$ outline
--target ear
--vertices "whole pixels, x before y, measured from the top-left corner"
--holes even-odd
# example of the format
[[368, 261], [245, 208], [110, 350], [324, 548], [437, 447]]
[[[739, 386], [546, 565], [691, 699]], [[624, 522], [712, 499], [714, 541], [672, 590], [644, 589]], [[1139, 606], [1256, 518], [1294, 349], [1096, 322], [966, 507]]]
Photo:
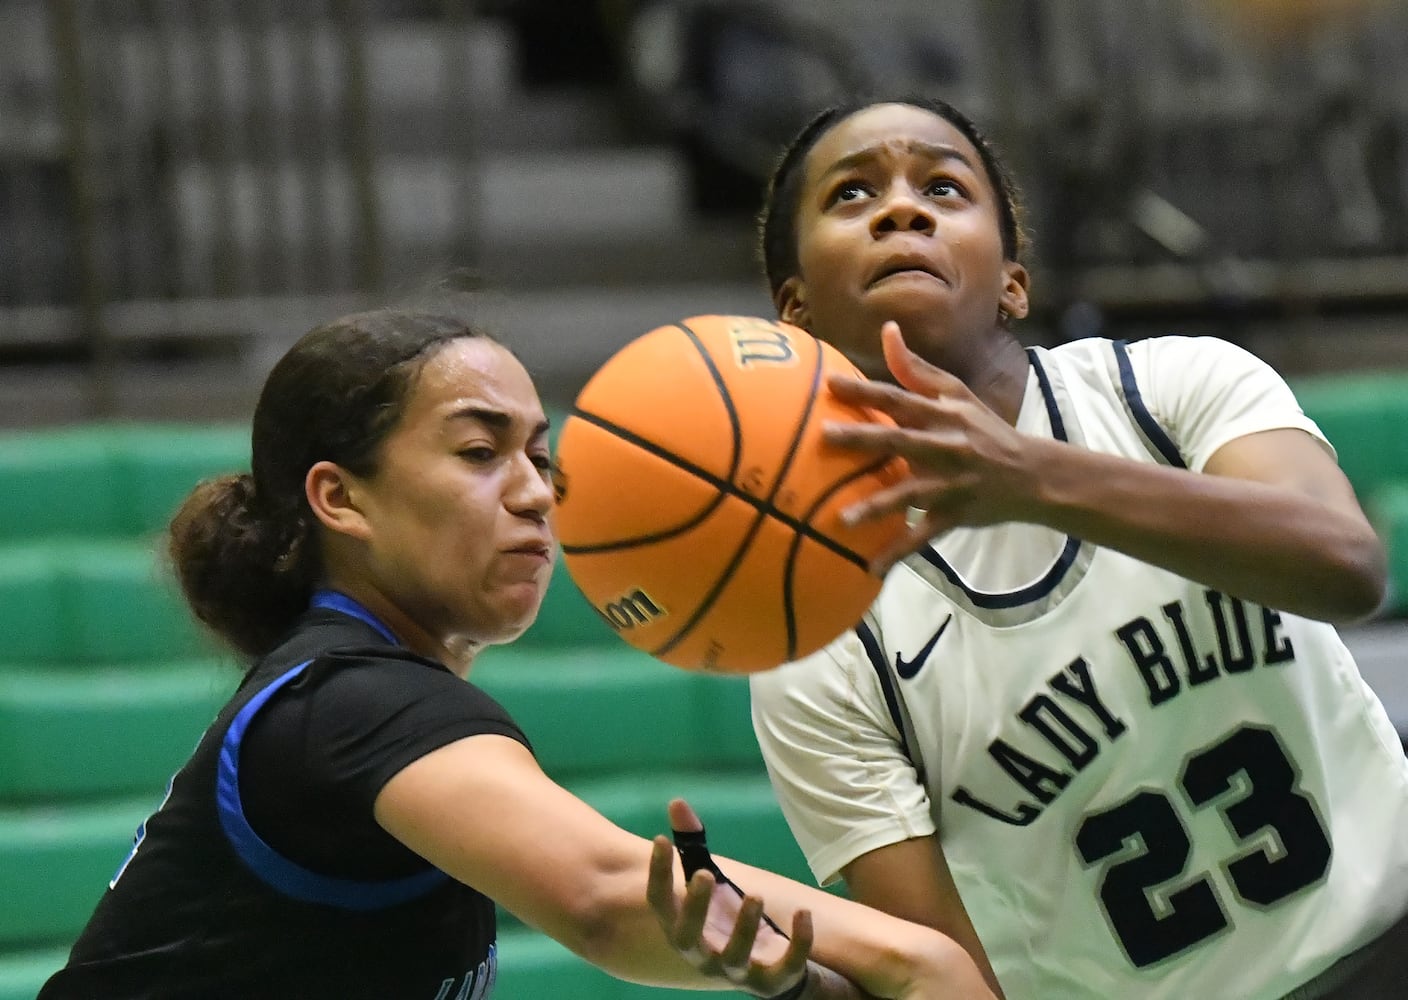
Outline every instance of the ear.
[[1003, 289], [999, 299], [999, 309], [1012, 319], [1021, 319], [1026, 317], [1030, 310], [1029, 294], [1030, 276], [1025, 267], [1016, 262], [1008, 261], [1004, 263], [1004, 276]]
[[363, 540], [371, 535], [370, 525], [357, 505], [355, 477], [340, 466], [330, 461], [321, 461], [311, 466], [305, 477], [305, 496], [314, 515], [323, 526], [333, 531]]
[[784, 322], [810, 332], [811, 326], [809, 310], [806, 299], [806, 289], [800, 277], [794, 276], [785, 280], [778, 290], [774, 298], [775, 305], [779, 318]]

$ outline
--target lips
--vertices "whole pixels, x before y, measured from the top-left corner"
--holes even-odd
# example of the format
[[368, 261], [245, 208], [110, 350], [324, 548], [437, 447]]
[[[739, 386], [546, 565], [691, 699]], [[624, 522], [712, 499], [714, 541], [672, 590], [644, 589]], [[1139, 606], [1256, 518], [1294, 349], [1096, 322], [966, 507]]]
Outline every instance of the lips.
[[903, 274], [922, 274], [947, 284], [947, 280], [924, 256], [917, 254], [904, 254], [887, 258], [870, 276], [867, 286], [872, 286], [888, 278]]
[[535, 556], [547, 559], [551, 557], [552, 551], [552, 545], [539, 541], [534, 541], [508, 547], [502, 550], [509, 554]]

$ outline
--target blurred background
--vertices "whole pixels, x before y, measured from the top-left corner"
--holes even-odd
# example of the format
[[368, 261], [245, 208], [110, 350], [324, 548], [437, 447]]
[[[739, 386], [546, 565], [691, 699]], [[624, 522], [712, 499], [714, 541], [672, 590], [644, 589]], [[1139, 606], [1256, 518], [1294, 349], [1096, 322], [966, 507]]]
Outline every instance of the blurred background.
[[[1408, 4], [1398, 0], [0, 0], [0, 625], [7, 635], [0, 694], [0, 1000], [29, 996], [58, 962], [161, 790], [239, 673], [186, 619], [159, 566], [156, 535], [176, 502], [199, 477], [247, 464], [247, 421], [267, 368], [306, 329], [349, 310], [410, 297], [451, 274], [474, 290], [480, 320], [516, 348], [558, 410], [613, 350], [655, 326], [697, 313], [772, 313], [754, 253], [753, 220], [772, 161], [793, 131], [824, 103], [860, 90], [944, 96], [984, 125], [1022, 182], [1034, 238], [1034, 314], [1018, 331], [1033, 345], [1092, 335], [1214, 334], [1244, 345], [1283, 372], [1325, 431], [1390, 548], [1395, 584], [1379, 616], [1346, 635], [1404, 735], [1408, 729], [1408, 324]], [[475, 676], [526, 722], [551, 772], [633, 830], [656, 833], [668, 794], [691, 793], [726, 851], [807, 878], [761, 775], [741, 686], [634, 659], [558, 578], [542, 623]], [[498, 997], [662, 997], [610, 982], [508, 919]]]

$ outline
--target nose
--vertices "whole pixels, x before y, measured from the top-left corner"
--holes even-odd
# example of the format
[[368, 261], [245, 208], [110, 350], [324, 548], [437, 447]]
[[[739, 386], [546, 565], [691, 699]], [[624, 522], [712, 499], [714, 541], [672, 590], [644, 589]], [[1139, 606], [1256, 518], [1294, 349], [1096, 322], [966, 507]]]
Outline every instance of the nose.
[[932, 234], [936, 228], [936, 219], [931, 205], [917, 192], [907, 185], [895, 185], [877, 204], [871, 220], [871, 232], [874, 237], [887, 233], [905, 231]]
[[523, 455], [516, 460], [505, 497], [505, 505], [512, 513], [541, 521], [546, 519], [554, 504], [554, 495], [552, 486], [543, 472], [530, 457]]

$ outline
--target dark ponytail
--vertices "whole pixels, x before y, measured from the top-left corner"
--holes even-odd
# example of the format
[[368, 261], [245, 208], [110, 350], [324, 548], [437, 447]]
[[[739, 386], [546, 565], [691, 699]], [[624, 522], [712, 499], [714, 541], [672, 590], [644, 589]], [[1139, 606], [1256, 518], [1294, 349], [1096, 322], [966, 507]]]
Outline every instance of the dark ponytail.
[[185, 597], [196, 617], [240, 651], [254, 658], [272, 648], [307, 606], [316, 577], [316, 560], [305, 558], [307, 526], [284, 523], [258, 513], [254, 477], [247, 473], [209, 480], [198, 485], [174, 515], [169, 527], [168, 550]]

